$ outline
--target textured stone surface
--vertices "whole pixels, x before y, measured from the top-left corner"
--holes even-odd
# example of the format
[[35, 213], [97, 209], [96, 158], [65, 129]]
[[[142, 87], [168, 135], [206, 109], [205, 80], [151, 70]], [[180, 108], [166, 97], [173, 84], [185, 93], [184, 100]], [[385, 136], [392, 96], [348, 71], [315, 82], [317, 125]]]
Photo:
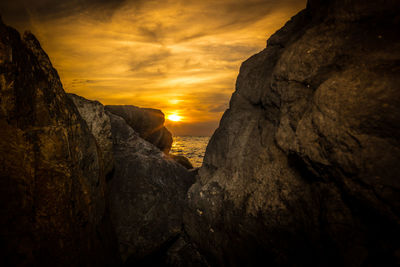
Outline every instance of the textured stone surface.
[[309, 1], [308, 8], [297, 15], [268, 40], [267, 48], [244, 62], [237, 79], [236, 90], [217, 130], [211, 139], [199, 174], [200, 178], [189, 190], [189, 208], [185, 215], [185, 230], [213, 264], [231, 266], [254, 265], [259, 261], [271, 265], [311, 266], [391, 266], [400, 263], [400, 137], [400, 22], [398, 1], [315, 1]]
[[91, 132], [95, 138], [102, 154], [104, 160], [105, 168], [105, 173], [108, 174], [112, 172], [114, 165], [112, 146], [111, 125], [109, 116], [106, 113], [104, 107], [100, 102], [96, 101], [88, 100], [82, 97], [75, 94], [67, 94], [69, 98], [73, 101], [83, 119], [85, 120]]
[[191, 267], [205, 267], [210, 266], [206, 260], [198, 251], [196, 247], [189, 241], [187, 239], [185, 235], [181, 235], [170, 247], [166, 252], [164, 261], [161, 263], [165, 266], [184, 267], [190, 266]]
[[153, 145], [143, 139], [126, 123], [124, 119], [109, 112], [113, 139], [113, 147], [115, 162], [115, 171], [110, 183], [111, 214], [118, 238], [121, 255], [123, 260], [133, 264], [138, 264], [142, 261], [146, 262], [146, 257], [157, 255], [166, 250], [172, 245], [181, 232], [182, 222], [182, 213], [187, 190], [194, 181], [194, 176], [182, 166], [170, 158]]
[[106, 187], [102, 161], [94, 138], [73, 104], [66, 95], [56, 71], [52, 66], [48, 57], [32, 34], [25, 34], [23, 41], [18, 32], [0, 22], [0, 191], [0, 265], [5, 266], [80, 266], [118, 264], [117, 247], [110, 225], [105, 198]]
[[172, 135], [164, 126], [164, 114], [160, 110], [147, 108], [140, 108], [135, 106], [129, 105], [106, 105], [106, 110], [125, 119], [126, 123], [130, 126], [144, 139], [148, 141], [153, 144], [166, 154], [170, 151], [173, 140]]
[[169, 154], [168, 156], [175, 161], [183, 166], [187, 169], [193, 169], [193, 166], [189, 160], [189, 159], [184, 156], [180, 155]]
[[[73, 101], [92, 132], [101, 150], [105, 151], [107, 161], [114, 165], [114, 153], [116, 154], [117, 164], [111, 168], [110, 179], [116, 178], [110, 182], [112, 186], [110, 192], [112, 203], [113, 224], [117, 230], [121, 252], [125, 265], [131, 266], [189, 266], [207, 266], [206, 262], [192, 244], [184, 239], [185, 235], [182, 231], [182, 212], [187, 190], [194, 181], [195, 172], [188, 172], [179, 165], [186, 165], [189, 169], [193, 168], [185, 157], [177, 159], [163, 153], [153, 145], [139, 136], [127, 123], [124, 119], [105, 110], [103, 105], [97, 101], [92, 101], [73, 94], [67, 94]], [[111, 124], [110, 115], [113, 121], [113, 134], [111, 130]], [[113, 151], [113, 136], [115, 142]]]

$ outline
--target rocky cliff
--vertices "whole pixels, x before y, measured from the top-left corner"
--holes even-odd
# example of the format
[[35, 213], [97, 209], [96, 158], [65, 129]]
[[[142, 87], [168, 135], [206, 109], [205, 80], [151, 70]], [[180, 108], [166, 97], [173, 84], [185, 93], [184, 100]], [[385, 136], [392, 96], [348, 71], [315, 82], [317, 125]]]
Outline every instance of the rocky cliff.
[[164, 126], [164, 120], [165, 122], [164, 114], [160, 110], [148, 108], [140, 108], [135, 106], [129, 105], [109, 105], [105, 107], [107, 111], [112, 113], [123, 118], [130, 127], [140, 135], [144, 139], [158, 147], [162, 151], [168, 154], [171, 148], [172, 142], [173, 142], [172, 135]]
[[[192, 174], [166, 156], [171, 144], [170, 134], [163, 130], [163, 115], [154, 110], [143, 110], [130, 106], [105, 106], [72, 94], [67, 98], [55, 69], [34, 36], [28, 33], [22, 39], [16, 31], [0, 22], [0, 155], [0, 265], [77, 266], [117, 266], [121, 255], [126, 266], [209, 266], [315, 266], [395, 266], [400, 264], [400, 127], [400, 63], [400, 6], [397, 1], [345, 0], [330, 1], [310, 0], [307, 7], [268, 40], [267, 48], [243, 62], [229, 107], [208, 146], [205, 159], [195, 184]], [[149, 113], [159, 117], [148, 120]]]
[[[84, 119], [87, 123], [99, 145], [107, 153], [112, 155], [104, 157], [113, 165], [113, 172], [109, 176], [109, 192], [111, 216], [117, 235], [120, 252], [123, 262], [133, 265], [146, 262], [162, 264], [167, 261], [166, 251], [182, 236], [182, 213], [184, 208], [187, 190], [194, 182], [194, 175], [172, 159], [153, 144], [141, 138], [139, 134], [127, 123], [127, 117], [123, 118], [105, 110], [104, 106], [97, 101], [92, 101], [73, 94], [69, 94]], [[128, 110], [131, 117], [137, 112], [144, 113], [138, 108], [134, 109], [130, 106], [112, 106], [112, 110]], [[160, 120], [161, 112], [157, 111], [155, 116], [147, 113], [147, 118], [150, 122], [142, 121], [142, 124], [152, 125], [152, 121]], [[110, 110], [109, 105], [105, 109]]]
[[230, 104], [208, 146], [203, 165], [199, 172], [199, 180], [189, 190], [189, 207], [185, 215], [185, 228], [189, 235], [213, 264], [223, 266], [259, 266], [260, 262], [269, 266], [392, 266], [400, 263], [400, 90], [400, 6], [398, 1], [343, 0], [333, 1], [310, 0], [306, 8], [293, 18], [267, 41], [267, 48], [243, 62]]
[[132, 128], [142, 138], [154, 145], [171, 159], [188, 169], [193, 169], [191, 162], [186, 157], [178, 155], [169, 154], [173, 141], [172, 135], [164, 125], [165, 119], [164, 115], [161, 110], [148, 108], [141, 108], [130, 105], [108, 105], [104, 108], [110, 113], [116, 115], [124, 119], [128, 126]]
[[150, 143], [144, 140], [127, 124], [123, 118], [110, 114], [113, 137], [115, 162], [115, 172], [111, 182], [110, 192], [112, 216], [119, 242], [122, 259], [134, 264], [153, 254], [156, 255], [161, 250], [168, 248], [182, 232], [182, 215], [188, 188], [194, 183], [194, 177], [182, 166], [171, 159]]
[[126, 265], [161, 264], [178, 261], [184, 257], [202, 262], [201, 256], [183, 239], [182, 218], [187, 190], [194, 182], [194, 175], [154, 145], [140, 137], [127, 122], [131, 123], [149, 137], [158, 137], [151, 140], [166, 152], [171, 146], [171, 135], [163, 126], [164, 118], [161, 111], [147, 109], [138, 111], [140, 115], [133, 114], [128, 107], [128, 117], [122, 118], [105, 110], [103, 104], [72, 94], [65, 93], [56, 70], [34, 36], [28, 33], [21, 39], [17, 31], [0, 23], [0, 152], [0, 245], [0, 265], [5, 266], [118, 266], [123, 261]]
[[103, 160], [105, 165], [104, 167], [106, 175], [107, 175], [111, 178], [114, 167], [113, 145], [112, 138], [110, 118], [106, 113], [104, 107], [100, 102], [88, 100], [78, 95], [69, 93], [68, 96], [73, 102], [77, 108], [81, 116], [87, 124], [91, 133], [92, 133], [95, 138], [100, 149]]
[[87, 125], [64, 92], [56, 70], [52, 66], [48, 57], [32, 34], [26, 33], [22, 40], [18, 32], [0, 22], [0, 183], [0, 266], [83, 266], [114, 265], [119, 263], [116, 240], [112, 229], [105, 196], [106, 188], [104, 165], [99, 148]]

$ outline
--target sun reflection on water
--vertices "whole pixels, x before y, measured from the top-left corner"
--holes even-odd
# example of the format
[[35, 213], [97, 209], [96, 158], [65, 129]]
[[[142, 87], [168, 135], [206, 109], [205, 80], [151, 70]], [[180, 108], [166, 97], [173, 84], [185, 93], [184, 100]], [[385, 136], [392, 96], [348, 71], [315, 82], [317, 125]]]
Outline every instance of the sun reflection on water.
[[173, 136], [173, 142], [170, 153], [172, 154], [184, 156], [188, 158], [194, 167], [199, 167], [202, 165], [203, 159], [208, 142], [211, 137], [185, 136]]

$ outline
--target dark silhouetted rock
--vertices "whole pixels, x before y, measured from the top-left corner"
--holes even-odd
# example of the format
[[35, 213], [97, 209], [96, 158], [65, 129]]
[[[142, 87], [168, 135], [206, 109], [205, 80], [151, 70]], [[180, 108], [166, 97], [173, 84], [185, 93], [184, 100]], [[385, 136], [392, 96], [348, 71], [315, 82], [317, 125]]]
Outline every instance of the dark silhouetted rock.
[[187, 169], [193, 169], [193, 166], [189, 160], [189, 159], [181, 155], [179, 155], [169, 154], [168, 156], [178, 163], [185, 167]]
[[207, 261], [198, 251], [191, 242], [186, 240], [184, 235], [178, 238], [169, 248], [164, 255], [163, 266], [186, 267], [188, 266], [193, 267], [205, 267], [210, 266]]
[[185, 202], [187, 190], [194, 181], [194, 176], [182, 166], [171, 159], [152, 144], [141, 138], [126, 122], [122, 117], [109, 113], [113, 140], [113, 147], [115, 162], [115, 172], [110, 184], [111, 214], [118, 238], [123, 261], [138, 264], [143, 261], [145, 262], [154, 255], [163, 254], [174, 243], [181, 233], [182, 221], [182, 213]]
[[185, 229], [211, 263], [223, 266], [350, 266], [394, 266], [400, 263], [400, 82], [400, 6], [398, 1], [315, 1], [309, 1], [308, 8], [297, 15], [269, 39], [266, 49], [248, 59], [242, 64], [230, 105], [208, 146], [203, 165], [199, 172], [199, 179], [189, 190], [189, 209], [185, 214]]
[[105, 171], [107, 175], [112, 172], [114, 165], [112, 146], [111, 125], [109, 116], [105, 112], [104, 106], [100, 102], [88, 100], [82, 97], [75, 94], [67, 94], [69, 98], [73, 101], [83, 119], [85, 120], [91, 132], [95, 138], [100, 149], [102, 153], [105, 165]]
[[[105, 158], [114, 163], [114, 152], [117, 158], [113, 171], [110, 194], [112, 204], [113, 224], [116, 228], [122, 256], [126, 265], [143, 266], [158, 266], [162, 265], [177, 266], [185, 266], [189, 264], [193, 266], [208, 266], [203, 264], [205, 261], [194, 247], [183, 239], [184, 234], [181, 230], [182, 222], [182, 212], [184, 207], [187, 189], [193, 184], [196, 173], [187, 171], [168, 155], [164, 154], [155, 146], [142, 138], [128, 125], [124, 119], [104, 110], [104, 106], [97, 101], [91, 101], [73, 94], [68, 94], [77, 107], [81, 115], [85, 120], [101, 148], [111, 154]], [[110, 115], [114, 125], [111, 125]], [[191, 165], [187, 159], [186, 165]]]
[[32, 34], [27, 33], [22, 41], [18, 32], [0, 22], [0, 191], [0, 265], [5, 266], [98, 266], [118, 264], [117, 244], [111, 227], [105, 199], [106, 185], [102, 161], [94, 138], [72, 102], [65, 94], [57, 72], [52, 66], [48, 57]]
[[106, 105], [106, 110], [125, 119], [126, 123], [130, 126], [144, 139], [148, 141], [153, 144], [166, 154], [170, 151], [173, 140], [172, 135], [164, 126], [164, 114], [160, 110], [147, 108], [140, 108], [135, 106], [127, 105]]

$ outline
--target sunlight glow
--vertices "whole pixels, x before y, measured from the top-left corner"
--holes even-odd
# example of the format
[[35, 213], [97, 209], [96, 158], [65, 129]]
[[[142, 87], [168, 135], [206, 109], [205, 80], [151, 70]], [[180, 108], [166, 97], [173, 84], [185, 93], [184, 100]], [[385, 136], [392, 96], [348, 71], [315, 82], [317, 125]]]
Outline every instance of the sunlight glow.
[[172, 114], [168, 116], [167, 119], [171, 121], [177, 122], [182, 120], [182, 117], [176, 114]]
[[[30, 1], [16, 0], [9, 3], [10, 8], [17, 8], [23, 13], [27, 10], [32, 10], [27, 17], [16, 16], [10, 24], [20, 25], [20, 31], [27, 30], [34, 32], [57, 70], [66, 92], [75, 93], [89, 99], [95, 99], [106, 105], [130, 105], [161, 110], [165, 115], [165, 122], [171, 132], [177, 135], [210, 135], [214, 132], [234, 90], [241, 62], [265, 48], [267, 38], [286, 23], [288, 19], [306, 6], [306, 0], [283, 0], [279, 1], [247, 0], [164, 1], [160, 0], [144, 1], [134, 0], [102, 1], [98, 0], [84, 1], [63, 1], [74, 4], [60, 5], [47, 0]], [[11, 18], [13, 14], [21, 14], [13, 12], [3, 15], [3, 20], [8, 22], [4, 16]], [[50, 4], [49, 8], [41, 8], [44, 2]]]
[[182, 101], [177, 99], [171, 99], [173, 100], [169, 100], [169, 103], [174, 105], [179, 103], [180, 102]]

